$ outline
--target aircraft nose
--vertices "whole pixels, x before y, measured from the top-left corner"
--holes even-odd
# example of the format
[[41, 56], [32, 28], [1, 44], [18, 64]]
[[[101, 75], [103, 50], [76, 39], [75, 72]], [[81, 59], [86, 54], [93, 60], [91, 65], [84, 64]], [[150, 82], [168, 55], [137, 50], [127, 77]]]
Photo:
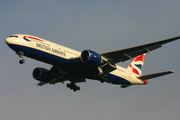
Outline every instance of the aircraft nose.
[[8, 44], [12, 43], [12, 39], [10, 38], [6, 38], [6, 40], [5, 40], [7, 44]]
[[18, 42], [18, 39], [12, 38], [13, 37], [8, 37], [8, 39], [7, 37], [5, 41], [6, 43], [7, 44], [14, 44]]

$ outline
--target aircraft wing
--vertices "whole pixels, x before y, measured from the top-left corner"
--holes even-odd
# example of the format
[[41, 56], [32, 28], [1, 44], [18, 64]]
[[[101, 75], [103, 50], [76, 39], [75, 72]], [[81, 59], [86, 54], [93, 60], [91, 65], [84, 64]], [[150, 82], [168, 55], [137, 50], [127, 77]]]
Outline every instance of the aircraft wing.
[[150, 43], [137, 46], [123, 49], [107, 52], [102, 53], [98, 53], [114, 63], [123, 62], [130, 59], [133, 60], [133, 58], [137, 56], [148, 52], [151, 53], [153, 52], [150, 52], [158, 48], [162, 47], [162, 45], [176, 40], [179, 39], [180, 39], [180, 36], [178, 36], [176, 37], [167, 39], [163, 40], [162, 40], [155, 42]]
[[45, 85], [49, 83], [49, 84], [53, 84], [56, 85], [56, 83], [60, 83], [58, 82], [65, 83], [63, 82], [68, 80], [74, 83], [86, 82], [85, 78], [83, 77], [78, 76], [76, 75], [72, 75], [66, 72], [59, 70], [61, 69], [57, 66], [53, 66], [50, 70], [50, 71], [54, 77], [54, 79], [53, 80], [48, 82], [44, 82], [42, 81], [37, 84], [37, 86], [41, 86]]

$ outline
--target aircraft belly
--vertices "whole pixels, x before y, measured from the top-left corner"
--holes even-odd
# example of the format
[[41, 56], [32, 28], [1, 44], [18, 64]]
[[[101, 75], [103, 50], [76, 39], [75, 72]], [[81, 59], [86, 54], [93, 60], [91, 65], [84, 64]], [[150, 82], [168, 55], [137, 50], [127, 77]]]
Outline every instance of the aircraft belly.
[[[70, 60], [65, 58], [54, 55], [41, 50], [40, 50], [27, 46], [11, 44], [9, 45], [15, 52], [21, 51], [25, 54], [23, 55], [40, 61], [53, 65], [56, 65], [60, 67], [60, 69], [67, 72], [71, 74], [77, 75], [90, 79], [98, 79], [98, 71], [96, 71], [93, 69], [88, 68], [81, 66], [77, 64], [76, 64]], [[124, 71], [116, 70], [106, 75], [107, 79], [106, 83], [107, 82], [114, 84], [143, 84], [143, 82], [142, 81], [137, 79], [136, 77], [134, 78], [128, 79], [126, 74], [122, 72], [126, 72]]]
[[115, 70], [110, 73], [106, 75], [109, 83], [116, 84], [144, 84], [144, 82], [137, 78], [137, 77], [138, 76], [133, 73], [128, 72], [130, 71], [126, 71], [128, 70], [119, 66], [117, 66], [117, 70]]
[[[90, 79], [98, 79], [98, 71], [96, 71], [93, 69], [87, 68], [74, 63], [71, 60], [61, 57], [45, 52], [44, 51], [29, 47], [30, 46], [26, 46], [20, 45], [10, 44], [9, 47], [11, 47], [14, 51], [19, 52], [17, 51], [21, 51], [25, 54], [23, 55], [40, 61], [53, 65], [56, 65], [60, 67], [60, 69], [67, 72], [71, 74], [77, 75]], [[106, 75], [108, 81], [107, 82], [114, 84], [143, 84], [143, 82], [142, 81], [137, 79], [136, 77], [134, 78], [129, 79], [127, 78], [127, 74], [123, 73], [121, 69], [121, 71], [117, 70], [114, 71]]]
[[62, 64], [59, 66], [61, 69], [62, 70], [72, 74], [77, 75], [90, 79], [97, 79], [98, 77], [98, 71], [96, 71], [92, 69], [80, 66], [72, 62], [68, 62], [70, 63], [66, 63]]
[[43, 62], [44, 62], [54, 65], [54, 64], [58, 64], [70, 62], [70, 60], [68, 59], [63, 58], [49, 53], [36, 49], [30, 47], [18, 45], [10, 44], [12, 45], [9, 45], [12, 49], [16, 51], [16, 52], [21, 51], [25, 54], [23, 55], [34, 59], [39, 60]]
[[71, 60], [61, 57], [45, 52], [44, 51], [33, 48], [26, 46], [12, 44], [10, 45], [9, 45], [14, 51], [19, 52], [17, 51], [21, 51], [25, 54], [23, 55], [40, 61], [53, 65], [56, 65], [60, 67], [60, 69], [62, 69], [64, 71], [68, 72], [72, 74], [78, 75], [91, 79], [97, 79], [97, 73], [98, 75], [97, 71], [96, 71], [92, 69], [83, 67], [76, 64], [71, 61]]
[[113, 74], [108, 74], [106, 75], [109, 83], [116, 84], [131, 84], [131, 82], [130, 82], [124, 78], [123, 78], [119, 76], [117, 76]]

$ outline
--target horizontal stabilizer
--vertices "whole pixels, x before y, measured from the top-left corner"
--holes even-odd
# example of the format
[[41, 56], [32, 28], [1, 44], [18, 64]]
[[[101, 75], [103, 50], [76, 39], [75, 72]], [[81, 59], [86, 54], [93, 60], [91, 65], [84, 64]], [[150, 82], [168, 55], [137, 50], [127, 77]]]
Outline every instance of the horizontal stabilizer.
[[156, 73], [142, 76], [138, 77], [138, 78], [142, 80], [155, 78], [158, 77], [169, 74], [174, 73], [173, 71], [165, 71], [167, 72]]

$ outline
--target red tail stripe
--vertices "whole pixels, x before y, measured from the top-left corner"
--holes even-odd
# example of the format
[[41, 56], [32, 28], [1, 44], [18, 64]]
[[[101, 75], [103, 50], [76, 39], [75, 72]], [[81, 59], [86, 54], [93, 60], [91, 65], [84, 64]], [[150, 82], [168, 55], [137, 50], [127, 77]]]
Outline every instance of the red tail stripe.
[[139, 56], [134, 59], [135, 62], [140, 61], [144, 62], [145, 56], [145, 54], [143, 54]]
[[130, 67], [132, 71], [133, 72], [139, 75], [141, 74], [133, 67], [132, 66], [130, 63]]

